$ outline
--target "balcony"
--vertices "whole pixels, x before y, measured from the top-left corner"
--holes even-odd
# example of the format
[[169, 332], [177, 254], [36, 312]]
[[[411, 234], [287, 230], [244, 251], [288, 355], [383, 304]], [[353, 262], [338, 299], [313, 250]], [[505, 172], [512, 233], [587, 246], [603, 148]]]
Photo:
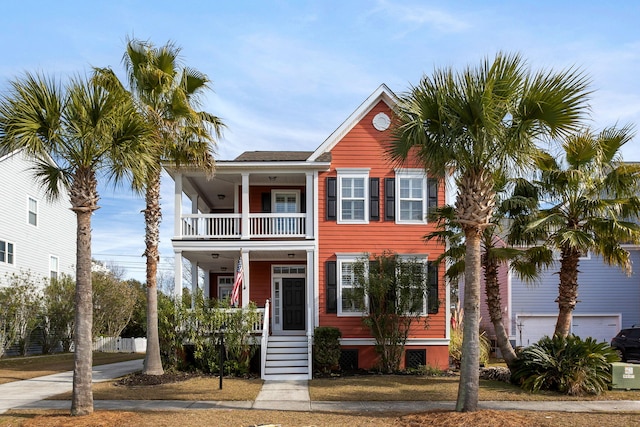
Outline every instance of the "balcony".
[[248, 213], [248, 220], [247, 233], [243, 233], [243, 221], [242, 214], [181, 214], [181, 238], [186, 239], [245, 239], [268, 238], [303, 238], [307, 237], [306, 221], [307, 215], [303, 213]]

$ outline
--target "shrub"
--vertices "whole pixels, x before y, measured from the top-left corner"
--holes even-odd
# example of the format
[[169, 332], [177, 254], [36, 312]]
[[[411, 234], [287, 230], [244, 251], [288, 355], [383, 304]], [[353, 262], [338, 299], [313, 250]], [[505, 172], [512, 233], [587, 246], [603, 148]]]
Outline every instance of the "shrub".
[[316, 369], [323, 373], [330, 373], [333, 367], [338, 366], [340, 358], [341, 352], [339, 339], [341, 338], [341, 333], [339, 329], [332, 327], [317, 327], [314, 331], [314, 340], [313, 353], [314, 365]]
[[[463, 332], [463, 327], [464, 311], [458, 304], [452, 315], [452, 323], [450, 331], [449, 356], [452, 365], [459, 369], [462, 356]], [[480, 331], [479, 335], [480, 343], [479, 361], [481, 365], [485, 365], [488, 363], [491, 349], [491, 344], [484, 331]]]
[[616, 353], [607, 343], [597, 341], [590, 337], [584, 340], [574, 335], [566, 337], [554, 336], [553, 338], [545, 337], [533, 345], [524, 349], [517, 360], [512, 377], [514, 383], [520, 385], [523, 389], [535, 392], [542, 390], [551, 390], [570, 395], [579, 396], [588, 394], [597, 395], [607, 388], [611, 381], [611, 371], [610, 364], [618, 360]]

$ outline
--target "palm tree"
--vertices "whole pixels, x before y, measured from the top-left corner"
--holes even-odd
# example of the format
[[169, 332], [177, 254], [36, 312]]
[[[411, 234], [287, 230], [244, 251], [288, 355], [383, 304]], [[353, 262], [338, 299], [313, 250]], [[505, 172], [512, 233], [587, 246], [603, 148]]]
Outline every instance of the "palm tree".
[[589, 130], [583, 130], [567, 137], [562, 144], [563, 156], [554, 156], [548, 153], [539, 157], [537, 164], [541, 177], [533, 183], [541, 197], [540, 203], [542, 207], [533, 221], [524, 229], [525, 233], [544, 236], [544, 245], [558, 250], [560, 263], [558, 295], [557, 301], [559, 312], [554, 334], [566, 337], [570, 331], [573, 311], [577, 303], [578, 289], [578, 272], [580, 257], [589, 252], [601, 256], [606, 264], [618, 266], [630, 274], [631, 264], [629, 252], [622, 248], [623, 243], [640, 243], [640, 227], [637, 222], [640, 211], [640, 165], [622, 162], [620, 149], [633, 138], [632, 129], [628, 126], [620, 129], [607, 128], [596, 134]]
[[[497, 195], [505, 195], [494, 212], [489, 225], [483, 231], [481, 239], [481, 263], [483, 274], [487, 308], [495, 332], [496, 342], [509, 369], [513, 369], [517, 356], [508, 336], [504, 323], [500, 288], [499, 273], [500, 266], [507, 266], [524, 281], [531, 282], [537, 279], [539, 270], [553, 261], [552, 253], [543, 247], [533, 246], [525, 248], [515, 248], [508, 246], [506, 239], [510, 223], [537, 208], [535, 199], [517, 191], [521, 188], [516, 186], [507, 197], [505, 185], [499, 185], [496, 189]], [[455, 208], [447, 205], [439, 208], [429, 216], [438, 222], [438, 228], [425, 236], [425, 240], [435, 239], [446, 245], [447, 250], [435, 260], [438, 264], [446, 260], [447, 269], [445, 274], [450, 283], [458, 283], [465, 270], [465, 252], [464, 237], [460, 225], [455, 222], [456, 216]], [[502, 182], [502, 178], [496, 178], [496, 182]]]
[[71, 415], [84, 415], [93, 412], [92, 377], [92, 294], [91, 271], [91, 216], [98, 208], [99, 195], [97, 189], [98, 177], [117, 183], [128, 177], [138, 188], [142, 185], [139, 172], [155, 166], [146, 148], [150, 129], [127, 99], [111, 94], [90, 80], [75, 78], [63, 86], [54, 80], [40, 75], [26, 74], [23, 78], [13, 81], [8, 92], [0, 99], [0, 147], [9, 150], [23, 149], [36, 159], [34, 175], [42, 184], [51, 200], [60, 197], [62, 187], [68, 190], [71, 207], [77, 218], [77, 248], [76, 273], [73, 395]]
[[146, 180], [145, 235], [147, 266], [146, 272], [147, 292], [147, 348], [143, 373], [150, 375], [161, 375], [163, 371], [159, 347], [157, 301], [157, 266], [159, 259], [159, 226], [161, 219], [160, 196], [160, 163], [187, 164], [202, 168], [211, 175], [215, 165], [212, 151], [216, 137], [220, 137], [224, 125], [219, 118], [206, 112], [196, 110], [199, 98], [209, 88], [210, 80], [206, 75], [196, 70], [181, 66], [179, 59], [180, 49], [170, 42], [159, 48], [148, 42], [129, 39], [123, 59], [132, 93], [139, 108], [155, 128], [153, 153], [156, 163], [148, 172]]
[[463, 353], [458, 398], [456, 407], [458, 411], [477, 411], [479, 379], [479, 314], [481, 259], [481, 238], [484, 229], [489, 226], [495, 203], [494, 172], [500, 170], [510, 174], [530, 166], [537, 141], [544, 136], [556, 136], [575, 129], [587, 106], [585, 102], [588, 82], [581, 72], [571, 69], [560, 73], [544, 72], [530, 74], [519, 55], [505, 55], [500, 52], [492, 63], [486, 58], [478, 68], [467, 67], [462, 73], [456, 73], [451, 68], [436, 70], [432, 77], [425, 76], [418, 85], [401, 97], [397, 109], [394, 137], [389, 146], [389, 155], [399, 163], [415, 155], [421, 164], [430, 174], [441, 177], [453, 173], [458, 189], [455, 205], [457, 221], [462, 228], [465, 238], [465, 277]]

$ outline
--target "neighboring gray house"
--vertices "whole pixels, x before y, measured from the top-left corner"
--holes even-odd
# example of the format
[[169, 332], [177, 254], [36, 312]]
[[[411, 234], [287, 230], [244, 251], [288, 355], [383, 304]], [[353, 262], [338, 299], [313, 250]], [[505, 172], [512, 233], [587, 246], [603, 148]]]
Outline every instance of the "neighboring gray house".
[[3, 284], [5, 275], [23, 271], [48, 278], [62, 274], [75, 275], [76, 237], [76, 215], [70, 210], [69, 198], [65, 190], [58, 201], [51, 202], [46, 199], [43, 191], [34, 178], [32, 170], [33, 164], [20, 149], [12, 153], [0, 153], [0, 180], [2, 187], [0, 194], [0, 284]]
[[[578, 303], [573, 314], [572, 333], [584, 338], [590, 336], [600, 341], [609, 342], [621, 328], [628, 327], [640, 323], [640, 247], [630, 246], [625, 248], [630, 251], [634, 270], [630, 278], [619, 268], [606, 265], [600, 257], [592, 255], [581, 258], [579, 266], [578, 287]], [[551, 336], [554, 331], [558, 310], [557, 302], [559, 277], [559, 263], [543, 272], [536, 285], [525, 284], [512, 274], [507, 282], [509, 290], [509, 306], [507, 310], [510, 315], [510, 336], [513, 343], [518, 346], [529, 346], [545, 335]]]

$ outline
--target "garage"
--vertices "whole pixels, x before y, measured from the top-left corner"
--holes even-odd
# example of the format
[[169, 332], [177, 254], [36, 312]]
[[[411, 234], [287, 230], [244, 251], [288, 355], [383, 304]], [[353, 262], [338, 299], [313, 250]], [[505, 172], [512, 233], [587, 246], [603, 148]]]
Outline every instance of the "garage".
[[[590, 336], [599, 341], [609, 342], [617, 333], [621, 327], [621, 314], [573, 314], [572, 333], [581, 337], [585, 338]], [[557, 318], [557, 314], [516, 314], [516, 346], [528, 346], [535, 343], [541, 338], [546, 335], [552, 335], [554, 331]]]

